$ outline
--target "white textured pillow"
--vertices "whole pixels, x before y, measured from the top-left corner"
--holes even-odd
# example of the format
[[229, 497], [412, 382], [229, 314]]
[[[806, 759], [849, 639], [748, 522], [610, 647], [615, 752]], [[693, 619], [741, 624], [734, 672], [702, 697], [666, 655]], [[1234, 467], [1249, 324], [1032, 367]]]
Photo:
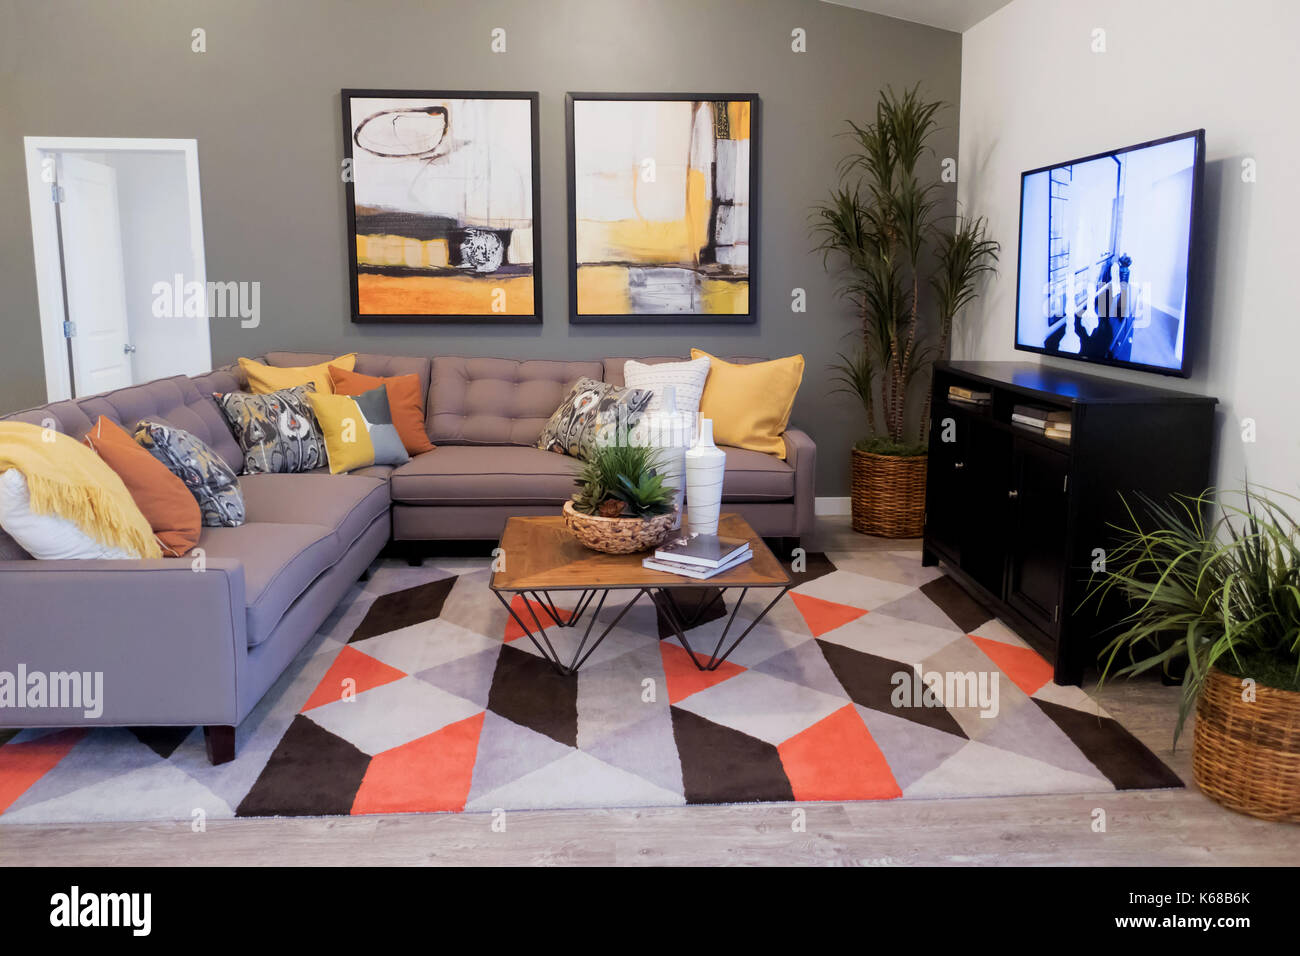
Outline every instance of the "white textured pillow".
[[25, 476], [18, 469], [12, 468], [0, 475], [0, 527], [34, 558], [55, 560], [78, 559], [132, 559], [140, 556], [103, 544], [85, 533], [75, 523], [57, 515], [39, 515], [31, 513], [29, 493]]
[[676, 409], [680, 413], [697, 416], [703, 390], [709, 371], [711, 360], [707, 356], [687, 361], [647, 364], [629, 359], [625, 364], [624, 371], [625, 385], [630, 388], [651, 390], [654, 396], [646, 410], [646, 415], [653, 415], [665, 411], [665, 389], [670, 386], [674, 388]]

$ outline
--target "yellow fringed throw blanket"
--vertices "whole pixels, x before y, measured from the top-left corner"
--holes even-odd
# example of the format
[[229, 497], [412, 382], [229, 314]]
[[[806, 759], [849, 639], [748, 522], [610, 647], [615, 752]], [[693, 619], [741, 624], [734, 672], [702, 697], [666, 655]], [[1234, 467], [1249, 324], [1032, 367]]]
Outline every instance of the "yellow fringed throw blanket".
[[148, 558], [161, 558], [161, 551], [150, 526], [121, 479], [95, 452], [67, 435], [22, 422], [0, 422], [0, 474], [14, 467], [24, 475], [30, 495], [30, 507], [34, 514], [53, 514], [73, 522], [85, 533], [106, 545]]

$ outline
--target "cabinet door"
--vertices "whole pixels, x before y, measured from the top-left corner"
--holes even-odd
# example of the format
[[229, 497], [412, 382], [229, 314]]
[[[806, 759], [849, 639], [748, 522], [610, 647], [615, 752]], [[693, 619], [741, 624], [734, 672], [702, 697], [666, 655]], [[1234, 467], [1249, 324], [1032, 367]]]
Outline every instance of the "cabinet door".
[[1058, 635], [1067, 562], [1067, 493], [1068, 455], [1018, 437], [1014, 442], [1012, 486], [1007, 496], [1012, 503], [1006, 601], [1049, 634]]
[[939, 549], [948, 560], [959, 564], [965, 511], [963, 506], [968, 497], [966, 450], [969, 446], [970, 421], [968, 417], [953, 411], [945, 404], [936, 403], [927, 466], [927, 483], [925, 537], [927, 546]]
[[1012, 482], [1013, 447], [1011, 436], [988, 421], [975, 420], [970, 423], [964, 455], [965, 496], [960, 505], [963, 513], [960, 555], [961, 569], [992, 594], [1001, 597], [1004, 591], [1007, 561], [1007, 526], [1010, 507], [1007, 491]]

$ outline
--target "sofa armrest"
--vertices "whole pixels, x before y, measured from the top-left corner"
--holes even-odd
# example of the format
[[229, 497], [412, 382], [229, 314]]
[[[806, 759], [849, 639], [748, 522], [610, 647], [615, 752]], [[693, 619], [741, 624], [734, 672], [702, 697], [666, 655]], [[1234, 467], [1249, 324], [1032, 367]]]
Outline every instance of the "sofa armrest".
[[246, 615], [243, 566], [238, 560], [209, 558], [203, 570], [194, 570], [189, 559], [134, 560], [0, 561], [0, 671], [9, 672], [103, 674], [97, 714], [82, 706], [33, 706], [0, 708], [0, 726], [147, 725], [232, 725], [238, 723], [238, 688], [244, 674], [247, 656]]
[[787, 449], [786, 461], [795, 471], [794, 499], [795, 503], [795, 536], [802, 537], [809, 535], [813, 532], [815, 520], [815, 492], [817, 449], [814, 441], [803, 431], [791, 428], [785, 431], [783, 436]]

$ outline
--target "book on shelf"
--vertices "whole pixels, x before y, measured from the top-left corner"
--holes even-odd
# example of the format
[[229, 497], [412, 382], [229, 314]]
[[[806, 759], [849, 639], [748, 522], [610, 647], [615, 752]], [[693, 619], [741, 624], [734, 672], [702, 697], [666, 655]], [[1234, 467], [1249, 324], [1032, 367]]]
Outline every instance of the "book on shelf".
[[1050, 424], [1043, 432], [1047, 437], [1060, 440], [1069, 441], [1073, 432], [1068, 428], [1061, 428]]
[[979, 391], [957, 386], [949, 386], [948, 393], [949, 397], [953, 399], [963, 400], [970, 402], [987, 403], [991, 401], [991, 392], [985, 391]]
[[657, 548], [654, 555], [655, 559], [707, 568], [717, 568], [750, 547], [745, 539], [729, 538], [696, 533], [680, 535], [669, 539]]
[[1048, 411], [1047, 420], [1051, 424], [1069, 429], [1071, 424], [1072, 416], [1071, 412], [1067, 410]]
[[1047, 424], [1046, 420], [1015, 412], [1013, 412], [1011, 419], [1014, 424], [1035, 430], [1042, 431], [1046, 428]]
[[642, 564], [645, 568], [684, 576], [701, 580], [707, 579], [732, 568], [752, 560], [753, 554], [747, 543], [742, 551], [732, 555], [729, 560], [715, 567], [708, 567], [680, 562], [660, 559], [656, 556], [643, 558]]
[[949, 401], [953, 403], [968, 406], [988, 407], [991, 403], [991, 398], [977, 399], [972, 399], [954, 395], [949, 395]]
[[1012, 420], [1025, 424], [1041, 428], [1045, 428], [1052, 419], [1053, 412], [1049, 409], [1031, 405], [1016, 404], [1012, 409]]

